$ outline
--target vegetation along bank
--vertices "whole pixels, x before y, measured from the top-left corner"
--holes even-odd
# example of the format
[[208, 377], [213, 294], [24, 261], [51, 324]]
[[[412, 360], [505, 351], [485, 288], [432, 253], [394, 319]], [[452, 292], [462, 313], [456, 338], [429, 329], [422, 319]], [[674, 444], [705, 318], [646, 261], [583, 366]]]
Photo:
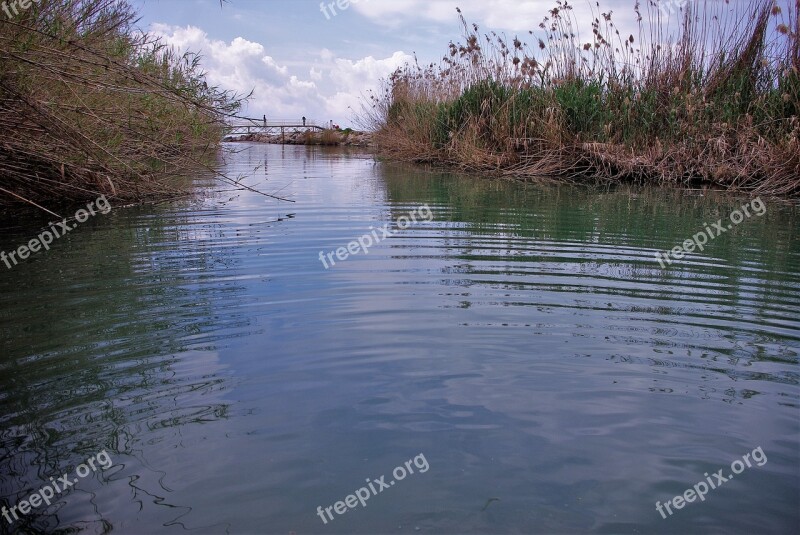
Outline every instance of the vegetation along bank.
[[637, 32], [620, 32], [609, 13], [596, 13], [589, 34], [579, 34], [572, 6], [559, 1], [539, 25], [540, 36], [530, 31], [533, 47], [516, 38], [511, 41], [493, 32], [482, 36], [477, 25], [464, 24], [464, 43], [450, 43], [448, 54], [440, 65], [405, 65], [387, 80], [382, 94], [373, 95], [364, 110], [364, 121], [376, 131], [376, 142], [382, 155], [405, 160], [448, 165], [464, 170], [537, 180], [547, 177], [576, 182], [672, 184], [683, 187], [711, 187], [752, 194], [794, 196], [800, 194], [800, 48], [798, 44], [800, 0], [778, 2], [759, 0], [744, 3], [686, 2], [679, 31], [672, 38], [657, 2], [636, 3]]
[[57, 202], [77, 202], [105, 195], [110, 199], [138, 201], [176, 195], [186, 189], [175, 176], [215, 161], [223, 134], [225, 116], [237, 110], [242, 102], [236, 95], [208, 86], [196, 56], [179, 56], [149, 36], [134, 29], [135, 13], [125, 0], [41, 0], [11, 17], [0, 16], [0, 206], [17, 203], [52, 205]]

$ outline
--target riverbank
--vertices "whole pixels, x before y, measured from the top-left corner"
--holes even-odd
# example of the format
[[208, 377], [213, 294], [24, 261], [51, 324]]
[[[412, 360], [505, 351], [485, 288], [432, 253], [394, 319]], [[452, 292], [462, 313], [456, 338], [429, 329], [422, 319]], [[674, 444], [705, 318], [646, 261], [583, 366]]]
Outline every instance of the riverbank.
[[[576, 18], [567, 4], [556, 6], [540, 26], [543, 36], [532, 46], [491, 33], [481, 36], [476, 25], [468, 25], [462, 16], [464, 42], [454, 43], [440, 66], [405, 65], [387, 80], [384, 94], [373, 98], [367, 121], [375, 131], [380, 154], [389, 158], [448, 166], [464, 171], [531, 180], [552, 179], [576, 183], [629, 183], [711, 188], [757, 195], [796, 197], [800, 194], [800, 51], [798, 42], [800, 1], [777, 4], [767, 0], [758, 0], [748, 9], [720, 3], [705, 3], [687, 11], [676, 36], [661, 33], [668, 27], [659, 10], [635, 13], [640, 22], [637, 34], [623, 35], [606, 12], [592, 22], [591, 42], [579, 42]], [[663, 40], [671, 41], [669, 48], [661, 45]]]
[[24, 204], [36, 206], [54, 215], [55, 205], [83, 202], [104, 195], [116, 204], [167, 198], [184, 194], [191, 183], [176, 176], [214, 164], [227, 115], [238, 110], [242, 102], [234, 93], [211, 86], [191, 54], [182, 55], [158, 44], [157, 39], [136, 29], [137, 13], [126, 0], [43, 0], [32, 3], [12, 19], [0, 16], [0, 137], [0, 178], [0, 206]]
[[320, 132], [294, 130], [283, 134], [269, 134], [257, 133], [226, 137], [224, 141], [233, 142], [254, 142], [272, 144], [297, 145], [315, 145], [370, 148], [374, 146], [374, 137], [371, 133], [346, 130], [342, 131], [328, 130]]

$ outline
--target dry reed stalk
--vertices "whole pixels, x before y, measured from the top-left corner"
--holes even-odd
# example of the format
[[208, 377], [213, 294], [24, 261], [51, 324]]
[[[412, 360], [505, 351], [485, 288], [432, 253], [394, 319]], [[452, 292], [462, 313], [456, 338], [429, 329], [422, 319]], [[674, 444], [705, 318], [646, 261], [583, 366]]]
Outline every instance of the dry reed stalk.
[[196, 56], [180, 56], [132, 28], [136, 16], [125, 0], [40, 0], [11, 21], [0, 17], [0, 185], [16, 195], [0, 195], [0, 203], [9, 203], [21, 197], [34, 203], [79, 201], [104, 194], [117, 199], [137, 201], [181, 194], [183, 189], [172, 176], [200, 167], [215, 157], [226, 115], [238, 109], [241, 100], [235, 95], [207, 86]]
[[678, 30], [671, 30], [654, 0], [634, 5], [639, 25], [638, 35], [625, 35], [617, 28], [610, 13], [595, 12], [590, 42], [580, 42], [571, 4], [561, 0], [546, 14], [532, 47], [515, 37], [510, 43], [493, 32], [482, 36], [477, 25], [468, 25], [462, 15], [464, 42], [452, 43], [441, 65], [407, 65], [394, 73], [363, 108], [362, 125], [379, 132], [380, 150], [390, 157], [450, 165], [468, 170], [527, 177], [546, 175], [586, 182], [645, 182], [695, 187], [703, 185], [756, 194], [796, 196], [800, 193], [800, 125], [800, 48], [798, 44], [800, 1], [757, 0], [737, 10], [726, 4], [701, 0], [686, 4]]

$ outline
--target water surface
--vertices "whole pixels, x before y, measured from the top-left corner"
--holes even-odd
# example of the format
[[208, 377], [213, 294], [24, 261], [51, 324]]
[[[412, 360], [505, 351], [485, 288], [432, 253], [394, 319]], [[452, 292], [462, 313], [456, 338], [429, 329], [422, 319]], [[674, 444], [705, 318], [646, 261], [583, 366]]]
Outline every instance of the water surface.
[[[297, 201], [285, 204], [250, 192], [226, 191], [159, 206], [121, 208], [93, 219], [10, 271], [0, 264], [0, 499], [9, 507], [103, 449], [110, 453], [114, 467], [79, 481], [71, 492], [10, 526], [0, 517], [1, 530], [138, 533], [709, 533], [796, 532], [800, 527], [800, 221], [796, 208], [767, 200], [767, 214], [751, 218], [666, 270], [655, 261], [653, 252], [672, 248], [749, 200], [661, 191], [592, 191], [491, 181], [377, 162], [367, 155], [320, 148], [238, 144], [223, 169], [250, 185]], [[760, 446], [768, 459], [663, 520], [655, 501], [665, 502]], [[359, 489], [421, 453], [430, 465], [426, 473], [416, 473], [325, 525], [316, 513]], [[389, 222], [393, 237], [326, 270], [318, 254], [335, 250]], [[22, 216], [3, 225], [0, 250], [10, 250], [34, 237], [47, 220]], [[434, 217], [399, 230], [396, 220], [426, 204]]]

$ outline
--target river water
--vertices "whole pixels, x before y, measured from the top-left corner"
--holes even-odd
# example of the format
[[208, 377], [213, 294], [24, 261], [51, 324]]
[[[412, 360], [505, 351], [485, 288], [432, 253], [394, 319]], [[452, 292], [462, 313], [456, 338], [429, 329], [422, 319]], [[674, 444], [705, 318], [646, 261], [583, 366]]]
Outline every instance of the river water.
[[[754, 214], [693, 253], [662, 270], [653, 253], [673, 248], [750, 200], [659, 190], [594, 191], [493, 181], [375, 161], [366, 154], [322, 148], [237, 144], [222, 169], [251, 187], [295, 200], [290, 204], [245, 191], [214, 191], [200, 178], [196, 198], [157, 206], [122, 208], [96, 216], [10, 270], [0, 263], [0, 499], [9, 508], [65, 473], [74, 486], [10, 524], [0, 516], [1, 532], [79, 529], [86, 533], [538, 533], [796, 533], [800, 527], [800, 219], [797, 208], [765, 199], [765, 215]], [[4, 225], [0, 250], [10, 251], [36, 236], [45, 219], [23, 216]], [[707, 479], [719, 486], [664, 516], [655, 508]], [[341, 261], [335, 251], [368, 234], [380, 242]], [[369, 499], [339, 515], [334, 505], [372, 483]], [[78, 480], [79, 464], [103, 451], [111, 462]], [[333, 252], [334, 265], [324, 266], [319, 254]], [[726, 483], [711, 478], [722, 468]], [[399, 220], [415, 211], [417, 222]]]

